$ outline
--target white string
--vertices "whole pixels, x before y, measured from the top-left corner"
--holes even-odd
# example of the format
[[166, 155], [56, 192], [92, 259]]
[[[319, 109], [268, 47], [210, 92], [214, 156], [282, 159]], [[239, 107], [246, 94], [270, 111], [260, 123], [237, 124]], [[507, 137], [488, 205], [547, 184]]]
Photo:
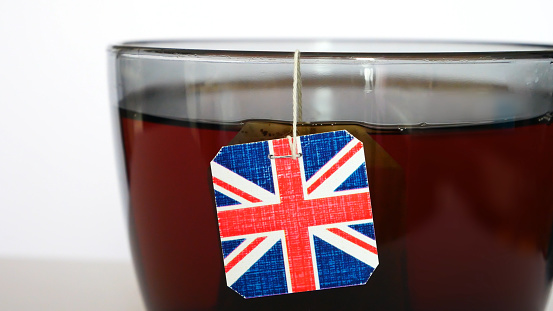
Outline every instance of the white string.
[[293, 85], [293, 120], [292, 139], [289, 138], [289, 142], [291, 147], [291, 151], [292, 159], [296, 159], [301, 155], [297, 153], [297, 124], [298, 120], [302, 121], [302, 85], [301, 81], [300, 60], [300, 51], [296, 50], [294, 54], [294, 62]]
[[269, 155], [268, 157], [271, 159], [284, 158], [291, 158], [295, 160], [302, 156], [302, 154], [297, 152], [297, 125], [298, 119], [301, 123], [302, 119], [302, 86], [300, 66], [300, 51], [296, 50], [294, 54], [294, 62], [293, 85], [293, 113], [292, 136], [288, 135], [287, 137], [291, 150], [291, 155], [279, 156]]

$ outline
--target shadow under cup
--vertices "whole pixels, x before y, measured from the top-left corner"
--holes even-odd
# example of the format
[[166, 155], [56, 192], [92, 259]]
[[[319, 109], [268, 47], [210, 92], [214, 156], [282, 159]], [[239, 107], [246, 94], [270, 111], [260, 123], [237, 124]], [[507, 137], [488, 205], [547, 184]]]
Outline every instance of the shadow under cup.
[[[544, 310], [551, 280], [551, 238], [553, 219], [553, 46], [421, 42], [325, 41], [191, 41], [173, 42], [130, 43], [112, 47], [110, 54], [114, 100], [124, 153], [129, 208], [128, 221], [135, 265], [148, 310], [521, 310]], [[380, 265], [365, 285], [248, 299], [243, 298], [227, 286], [209, 164], [223, 145], [282, 138], [291, 133], [293, 50], [302, 50], [303, 114], [297, 133], [304, 135], [345, 129], [364, 144]]]

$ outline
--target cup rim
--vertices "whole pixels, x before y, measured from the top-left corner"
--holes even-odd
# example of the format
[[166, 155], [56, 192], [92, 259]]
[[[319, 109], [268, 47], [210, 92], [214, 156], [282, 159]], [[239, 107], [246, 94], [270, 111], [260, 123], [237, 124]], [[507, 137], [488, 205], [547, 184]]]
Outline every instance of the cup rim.
[[[473, 60], [553, 58], [553, 45], [532, 43], [480, 41], [426, 40], [394, 40], [352, 39], [186, 39], [182, 40], [160, 40], [130, 41], [110, 46], [110, 51], [119, 54], [147, 55], [182, 56], [213, 56], [277, 58], [290, 58], [296, 49], [300, 50], [302, 59], [314, 58], [319, 59], [361, 59], [365, 58], [382, 59], [407, 59], [411, 60], [462, 59]], [[350, 48], [356, 46], [356, 51]], [[387, 50], [384, 46], [390, 46]]]

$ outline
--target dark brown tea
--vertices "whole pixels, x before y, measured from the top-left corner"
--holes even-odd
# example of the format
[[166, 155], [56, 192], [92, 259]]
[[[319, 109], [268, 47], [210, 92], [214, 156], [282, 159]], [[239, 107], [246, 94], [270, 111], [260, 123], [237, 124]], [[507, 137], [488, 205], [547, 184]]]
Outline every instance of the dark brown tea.
[[130, 205], [129, 221], [135, 262], [148, 308], [154, 310], [413, 310], [421, 311], [512, 310], [528, 311], [540, 310], [544, 307], [549, 290], [551, 271], [551, 231], [553, 220], [553, 131], [548, 115], [524, 121], [461, 127], [380, 129], [361, 124], [303, 124], [298, 128], [301, 135], [345, 129], [364, 143], [380, 264], [366, 285], [260, 298], [244, 299], [226, 285], [214, 202], [209, 163], [223, 145], [281, 138], [292, 132], [289, 124], [265, 121], [247, 121], [231, 124], [201, 123], [156, 117], [120, 108], [120, 119], [124, 145]]

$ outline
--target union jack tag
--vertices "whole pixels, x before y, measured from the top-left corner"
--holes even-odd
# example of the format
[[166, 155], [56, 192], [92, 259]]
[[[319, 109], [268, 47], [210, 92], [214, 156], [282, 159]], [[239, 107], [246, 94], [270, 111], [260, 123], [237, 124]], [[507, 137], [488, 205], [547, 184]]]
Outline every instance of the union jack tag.
[[301, 157], [292, 160], [288, 139], [282, 139], [227, 146], [223, 147], [211, 163], [212, 176], [227, 285], [245, 298], [249, 298], [365, 284], [379, 263], [375, 238], [363, 144], [344, 130], [298, 137], [297, 149]]

